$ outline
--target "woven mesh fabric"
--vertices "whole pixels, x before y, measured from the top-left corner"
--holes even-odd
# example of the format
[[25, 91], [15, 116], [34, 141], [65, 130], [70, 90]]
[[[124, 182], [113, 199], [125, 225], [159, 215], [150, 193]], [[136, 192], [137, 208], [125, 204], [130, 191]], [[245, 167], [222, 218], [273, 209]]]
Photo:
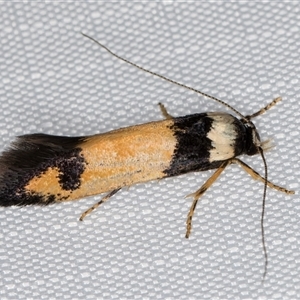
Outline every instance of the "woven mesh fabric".
[[[81, 35], [82, 31], [102, 42], [120, 55], [147, 68], [222, 99], [246, 115], [255, 112], [280, 94], [284, 101], [254, 121], [263, 139], [272, 138], [275, 147], [266, 154], [269, 168], [269, 179], [283, 186], [296, 190], [296, 195], [290, 196], [268, 189], [267, 196], [265, 231], [269, 260], [268, 272], [264, 285], [261, 284], [264, 262], [261, 240], [260, 220], [263, 185], [254, 181], [237, 166], [231, 166], [204, 196], [197, 207], [190, 239], [185, 239], [185, 220], [192, 200], [183, 198], [197, 189], [213, 172], [194, 173], [174, 178], [135, 185], [120, 192], [82, 222], [78, 221], [79, 215], [97, 201], [100, 196], [44, 207], [0, 208], [0, 299], [250, 299], [294, 299], [300, 296], [300, 232], [298, 191], [299, 187], [299, 153], [300, 113], [298, 100], [300, 67], [299, 52], [300, 34], [299, 7], [298, 3], [174, 3], [170, 2], [148, 3], [7, 3], [0, 5], [0, 147], [1, 151], [18, 135], [37, 132], [59, 135], [88, 135], [130, 125], [162, 119], [157, 103], [162, 101], [174, 117], [197, 112], [228, 110], [213, 101], [154, 77], [121, 62]], [[259, 156], [241, 158], [258, 171], [263, 173], [263, 164]]]

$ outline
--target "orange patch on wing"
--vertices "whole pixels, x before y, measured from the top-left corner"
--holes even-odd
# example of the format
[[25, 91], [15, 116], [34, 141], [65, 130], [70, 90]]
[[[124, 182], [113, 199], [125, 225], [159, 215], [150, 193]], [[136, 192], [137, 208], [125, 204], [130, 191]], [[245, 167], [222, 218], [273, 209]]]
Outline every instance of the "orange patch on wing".
[[30, 180], [26, 186], [25, 185], [25, 190], [29, 192], [33, 192], [39, 194], [47, 196], [48, 195], [52, 195], [62, 197], [69, 197], [70, 195], [70, 191], [66, 191], [62, 189], [60, 184], [59, 181], [59, 172], [58, 168], [54, 167], [53, 168], [49, 167], [46, 171], [40, 174], [40, 176], [36, 176]]
[[110, 132], [89, 137], [78, 146], [85, 161], [85, 168], [80, 177], [80, 184], [78, 188], [71, 191], [63, 190], [59, 182], [59, 170], [56, 168], [50, 168], [39, 177], [35, 177], [26, 185], [25, 189], [30, 192], [39, 193], [43, 195], [51, 194], [57, 197], [57, 201], [66, 201], [110, 191], [119, 188], [141, 182], [162, 178], [167, 175], [163, 172], [169, 167], [176, 145], [176, 139], [170, 127], [174, 124], [172, 120], [164, 120], [125, 128], [116, 130]]
[[176, 144], [176, 140], [170, 126], [174, 124], [172, 120], [164, 120], [130, 127], [113, 131], [88, 138], [81, 146], [82, 152], [87, 164], [84, 172], [82, 175], [82, 187], [94, 194], [105, 192], [118, 188], [131, 185], [135, 183], [147, 181], [164, 177], [165, 175], [163, 171], [168, 167], [172, 158]]

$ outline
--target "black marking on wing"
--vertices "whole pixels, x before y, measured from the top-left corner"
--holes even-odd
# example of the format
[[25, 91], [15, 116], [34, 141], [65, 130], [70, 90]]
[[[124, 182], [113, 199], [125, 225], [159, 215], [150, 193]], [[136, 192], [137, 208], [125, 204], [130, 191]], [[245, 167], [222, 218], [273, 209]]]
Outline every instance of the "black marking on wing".
[[182, 117], [174, 118], [174, 124], [170, 127], [174, 132], [177, 142], [173, 157], [169, 167], [163, 172], [168, 176], [174, 176], [193, 171], [203, 171], [216, 168], [222, 163], [218, 162], [213, 163], [209, 162], [210, 151], [213, 147], [210, 140], [207, 135], [211, 128], [213, 121], [206, 113], [201, 113]]
[[46, 205], [56, 201], [57, 195], [43, 195], [31, 192], [26, 192], [24, 188], [32, 178], [41, 176], [50, 167], [56, 167], [59, 171], [58, 181], [63, 190], [73, 191], [80, 187], [81, 179], [81, 175], [84, 171], [86, 163], [78, 145], [85, 139], [82, 137], [66, 137], [54, 136], [43, 134], [30, 134], [18, 137], [17, 139], [8, 150], [4, 151], [0, 159], [0, 206], [23, 205], [35, 204]]

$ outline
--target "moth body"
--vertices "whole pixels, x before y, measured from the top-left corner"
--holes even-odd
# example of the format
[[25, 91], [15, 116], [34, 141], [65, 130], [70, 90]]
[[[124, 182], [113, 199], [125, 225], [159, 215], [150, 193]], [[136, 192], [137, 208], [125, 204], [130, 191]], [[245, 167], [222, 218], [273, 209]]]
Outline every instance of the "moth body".
[[[186, 226], [186, 238], [190, 235], [193, 216], [198, 200], [220, 175], [228, 165], [234, 163], [238, 164], [253, 178], [264, 183], [261, 219], [262, 242], [265, 261], [263, 281], [267, 273], [268, 260], [264, 234], [264, 221], [266, 194], [267, 186], [288, 194], [294, 194], [294, 192], [271, 183], [268, 179], [267, 163], [263, 153], [267, 148], [266, 143], [260, 142], [259, 134], [251, 120], [264, 113], [280, 101], [280, 97], [276, 98], [266, 106], [250, 116], [245, 116], [224, 101], [144, 68], [114, 53], [108, 48], [89, 36], [82, 34], [96, 43], [116, 58], [145, 72], [206, 97], [223, 105], [228, 108], [242, 119], [238, 119], [228, 113], [216, 112], [194, 114], [175, 118], [168, 114], [164, 106], [160, 104], [165, 120], [148, 123], [115, 130], [105, 133], [92, 136], [74, 137], [62, 137], [43, 134], [32, 134], [20, 136], [0, 157], [0, 206], [7, 206], [16, 205], [20, 206], [34, 204], [45, 205], [56, 202], [69, 201], [101, 193], [108, 192], [106, 196], [81, 215], [80, 220], [124, 187], [137, 183], [179, 175], [194, 171], [205, 171], [211, 169], [216, 169], [213, 175], [195, 192], [190, 195], [194, 198], [187, 217]], [[264, 165], [264, 177], [236, 157], [243, 154], [250, 155], [260, 154]]]
[[54, 202], [68, 201], [118, 189], [138, 183], [183, 174], [194, 171], [204, 171], [217, 168], [225, 161], [242, 154], [252, 155], [258, 153], [253, 141], [250, 127], [230, 114], [213, 112], [196, 114], [162, 120], [115, 130], [105, 133], [92, 136], [78, 137], [63, 137], [40, 134], [33, 134], [21, 136], [13, 144], [0, 158], [0, 206], [37, 204], [44, 205]]

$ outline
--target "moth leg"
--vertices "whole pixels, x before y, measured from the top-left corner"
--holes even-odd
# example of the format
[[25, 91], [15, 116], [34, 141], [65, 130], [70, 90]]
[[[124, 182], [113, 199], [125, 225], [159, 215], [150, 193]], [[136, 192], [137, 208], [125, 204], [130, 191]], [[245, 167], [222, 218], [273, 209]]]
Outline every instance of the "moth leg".
[[216, 180], [224, 170], [225, 169], [227, 165], [231, 163], [231, 160], [224, 162], [206, 182], [202, 185], [200, 189], [193, 193], [188, 195], [187, 197], [193, 197], [194, 199], [187, 217], [187, 221], [186, 222], [187, 226], [186, 235], [185, 237], [188, 238], [190, 234], [192, 226], [192, 219], [197, 203], [199, 199], [206, 191]]
[[113, 190], [110, 192], [99, 201], [99, 202], [95, 204], [83, 213], [82, 214], [79, 219], [81, 221], [83, 221], [84, 218], [94, 210], [99, 207], [102, 203], [106, 202], [111, 197], [118, 192], [121, 188], [119, 188], [114, 190]]
[[264, 177], [263, 177], [257, 172], [245, 163], [239, 159], [235, 158], [231, 160], [232, 163], [236, 163], [240, 165], [253, 179], [258, 180], [264, 183], [268, 183], [266, 184], [271, 188], [287, 194], [294, 194], [295, 192], [296, 191], [288, 190], [287, 189], [274, 184], [272, 182], [268, 181], [266, 182], [265, 179]]
[[167, 111], [167, 110], [163, 104], [162, 103], [158, 103], [158, 104], [160, 107], [161, 111], [163, 115], [166, 119], [173, 119], [174, 117], [170, 115]]
[[246, 117], [246, 118], [250, 120], [251, 119], [258, 116], [263, 114], [272, 107], [282, 100], [282, 98], [280, 97], [275, 98], [272, 102], [271, 102], [263, 108], [261, 109], [257, 112], [251, 115]]

